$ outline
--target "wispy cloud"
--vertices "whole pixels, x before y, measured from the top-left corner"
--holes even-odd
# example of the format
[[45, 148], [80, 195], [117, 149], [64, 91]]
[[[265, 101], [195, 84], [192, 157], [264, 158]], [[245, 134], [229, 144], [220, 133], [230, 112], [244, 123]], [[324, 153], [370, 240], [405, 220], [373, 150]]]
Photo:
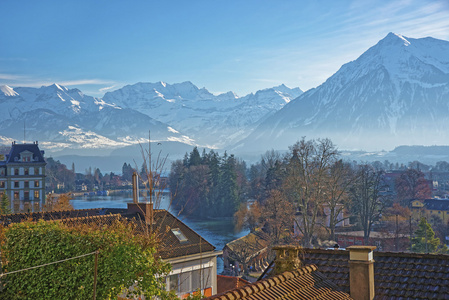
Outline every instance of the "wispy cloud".
[[117, 86], [115, 85], [113, 85], [113, 86], [101, 88], [98, 90], [101, 92], [105, 92], [109, 90], [113, 89]]
[[[11, 74], [0, 73], [0, 84], [5, 84], [13, 86], [33, 87], [37, 87], [46, 86], [56, 83], [65, 86], [95, 85], [107, 85], [114, 84], [114, 82], [110, 80], [98, 79], [81, 79], [73, 80], [53, 79], [49, 79], [35, 78], [30, 76]], [[104, 89], [109, 89], [115, 87], [115, 84], [113, 87], [106, 88]]]
[[18, 75], [8, 74], [4, 74], [0, 73], [0, 79], [3, 80], [18, 80], [23, 79], [23, 77]]
[[107, 84], [111, 84], [112, 82], [107, 80], [97, 79], [81, 79], [79, 80], [60, 81], [56, 82], [59, 83], [62, 85], [66, 86], [83, 85], [94, 85]]

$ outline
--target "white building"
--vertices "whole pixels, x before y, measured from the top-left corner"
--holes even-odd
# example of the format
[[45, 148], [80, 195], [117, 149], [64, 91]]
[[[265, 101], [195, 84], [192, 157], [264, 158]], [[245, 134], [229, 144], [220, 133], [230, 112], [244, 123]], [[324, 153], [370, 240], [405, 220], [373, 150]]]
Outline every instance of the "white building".
[[37, 211], [42, 210], [45, 200], [45, 169], [46, 163], [44, 159], [44, 151], [40, 151], [37, 142], [30, 144], [18, 144], [14, 141], [8, 154], [0, 154], [0, 194], [6, 193], [10, 202], [10, 207], [12, 212], [33, 211]]

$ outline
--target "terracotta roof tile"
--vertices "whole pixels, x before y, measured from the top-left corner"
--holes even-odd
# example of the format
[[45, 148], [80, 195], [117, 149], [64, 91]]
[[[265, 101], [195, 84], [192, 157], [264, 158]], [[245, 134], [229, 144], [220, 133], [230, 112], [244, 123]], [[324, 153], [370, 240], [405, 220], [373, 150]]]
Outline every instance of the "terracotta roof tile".
[[248, 281], [238, 277], [219, 275], [217, 275], [217, 293], [219, 294], [233, 289], [242, 287], [246, 285], [247, 285], [252, 283]]
[[[374, 252], [375, 292], [375, 299], [449, 299], [449, 255], [440, 255], [408, 253]], [[304, 264], [315, 264], [326, 277], [343, 291], [349, 293], [349, 251], [337, 250], [304, 249], [300, 257]], [[271, 264], [261, 277], [262, 278], [266, 277], [273, 265]]]
[[279, 275], [239, 288], [217, 295], [207, 298], [208, 299], [246, 299], [250, 300], [283, 299], [351, 299], [349, 295], [338, 290], [338, 287], [327, 279], [323, 274], [318, 271], [316, 265], [309, 265], [297, 270], [289, 272], [285, 272]]

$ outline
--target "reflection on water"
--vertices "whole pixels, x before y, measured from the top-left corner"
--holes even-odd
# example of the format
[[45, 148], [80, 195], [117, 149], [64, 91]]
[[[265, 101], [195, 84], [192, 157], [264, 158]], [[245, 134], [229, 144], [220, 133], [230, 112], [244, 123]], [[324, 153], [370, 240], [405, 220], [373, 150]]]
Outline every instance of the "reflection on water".
[[[188, 226], [199, 234], [210, 243], [216, 247], [216, 250], [222, 250], [226, 243], [243, 236], [247, 234], [249, 231], [234, 232], [234, 227], [232, 218], [220, 218], [215, 219], [199, 218], [193, 215], [188, 216], [181, 214], [170, 206], [169, 197], [162, 197], [159, 207], [155, 208], [167, 209]], [[75, 197], [71, 202], [71, 203], [75, 209], [106, 208], [127, 208], [127, 203], [133, 202], [131, 195], [112, 195], [110, 196], [89, 196]], [[223, 272], [223, 263], [220, 257], [217, 260], [217, 269], [218, 273]]]

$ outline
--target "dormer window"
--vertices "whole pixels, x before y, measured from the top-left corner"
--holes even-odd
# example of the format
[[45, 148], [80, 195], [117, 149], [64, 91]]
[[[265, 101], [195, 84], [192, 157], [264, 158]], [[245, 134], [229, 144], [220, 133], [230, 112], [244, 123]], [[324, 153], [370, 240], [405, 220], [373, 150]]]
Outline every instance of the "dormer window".
[[20, 153], [20, 159], [18, 159], [22, 162], [30, 162], [34, 159], [32, 159], [33, 155], [33, 153], [29, 151], [24, 151]]
[[182, 243], [188, 242], [188, 240], [184, 234], [183, 234], [179, 228], [175, 228], [171, 229], [171, 230], [178, 240]]

